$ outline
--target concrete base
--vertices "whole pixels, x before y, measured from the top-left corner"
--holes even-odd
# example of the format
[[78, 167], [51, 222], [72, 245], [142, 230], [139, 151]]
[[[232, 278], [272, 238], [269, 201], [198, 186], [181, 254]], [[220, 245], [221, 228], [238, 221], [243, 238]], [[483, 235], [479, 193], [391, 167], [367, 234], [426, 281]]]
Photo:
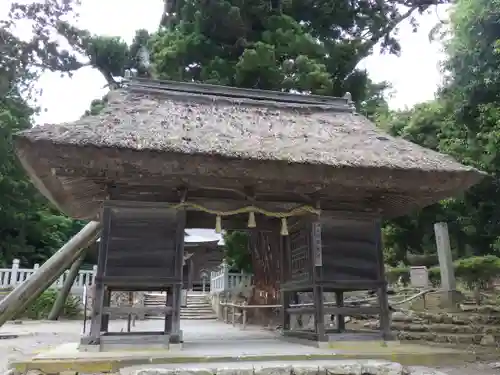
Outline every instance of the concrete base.
[[162, 332], [131, 332], [103, 333], [99, 339], [99, 344], [91, 344], [88, 335], [81, 338], [78, 350], [84, 352], [98, 352], [145, 351], [170, 350], [172, 347], [177, 349], [182, 348], [183, 333], [181, 329], [177, 335], [166, 335]]
[[166, 350], [126, 350], [106, 352], [93, 352], [79, 351], [79, 343], [68, 343], [39, 354], [26, 360], [10, 364], [17, 373], [25, 373], [30, 370], [37, 370], [44, 373], [55, 374], [66, 371], [70, 371], [82, 373], [116, 373], [122, 368], [131, 366], [172, 363], [179, 364], [207, 363], [244, 362], [258, 363], [273, 361], [281, 361], [286, 363], [291, 361], [357, 359], [370, 359], [387, 360], [409, 365], [422, 365], [429, 366], [448, 363], [461, 363], [475, 359], [475, 355], [452, 349], [410, 344], [402, 344], [396, 341], [388, 343], [378, 341], [340, 341], [330, 344], [328, 348], [317, 348], [276, 339], [274, 340], [264, 340], [214, 341], [202, 343], [190, 342], [184, 344], [182, 350], [173, 350], [173, 346]]

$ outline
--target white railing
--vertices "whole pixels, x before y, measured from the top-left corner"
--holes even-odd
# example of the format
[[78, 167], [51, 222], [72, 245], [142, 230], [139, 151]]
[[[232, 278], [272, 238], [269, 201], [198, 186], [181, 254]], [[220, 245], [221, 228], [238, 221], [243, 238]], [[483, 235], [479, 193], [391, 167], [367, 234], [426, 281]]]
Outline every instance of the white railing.
[[[0, 289], [13, 288], [27, 280], [40, 266], [36, 263], [32, 269], [20, 268], [18, 259], [14, 259], [11, 268], [0, 268]], [[72, 291], [79, 292], [83, 290], [84, 286], [89, 286], [93, 284], [97, 266], [94, 266], [92, 270], [80, 270], [78, 275], [72, 287]], [[60, 288], [63, 286], [64, 282], [68, 275], [69, 271], [68, 270], [60, 276], [52, 286], [54, 288]]]
[[210, 292], [214, 294], [230, 290], [242, 284], [250, 284], [252, 280], [252, 274], [241, 272], [242, 273], [229, 272], [229, 268], [227, 264], [222, 263], [220, 267], [216, 270], [211, 272], [210, 277]]
[[[244, 272], [239, 273], [229, 272], [229, 268], [224, 262], [218, 269], [210, 273], [210, 289], [211, 293], [218, 293], [230, 290], [242, 284], [250, 284], [252, 280], [252, 275]], [[0, 289], [13, 288], [27, 280], [40, 266], [36, 263], [32, 269], [20, 268], [18, 259], [14, 259], [11, 268], [0, 268]], [[97, 266], [94, 266], [92, 270], [80, 270], [71, 290], [79, 293], [83, 291], [84, 286], [90, 287], [93, 283]], [[61, 288], [69, 272], [68, 270], [60, 276], [52, 286], [54, 288]]]

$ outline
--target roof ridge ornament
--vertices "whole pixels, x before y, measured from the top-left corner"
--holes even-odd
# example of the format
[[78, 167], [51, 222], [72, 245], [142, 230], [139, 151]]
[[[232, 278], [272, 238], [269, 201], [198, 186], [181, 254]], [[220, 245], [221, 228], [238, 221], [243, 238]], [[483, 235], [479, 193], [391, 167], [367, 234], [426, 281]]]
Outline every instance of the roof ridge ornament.
[[287, 105], [297, 105], [328, 108], [341, 111], [350, 112], [350, 107], [347, 99], [338, 97], [318, 95], [304, 95], [281, 91], [241, 88], [221, 85], [217, 85], [195, 82], [186, 82], [149, 79], [133, 76], [129, 80], [128, 91], [146, 94], [160, 94], [175, 96], [184, 95], [227, 98], [234, 100], [248, 101], [247, 100], [264, 102], [265, 101], [280, 103]]

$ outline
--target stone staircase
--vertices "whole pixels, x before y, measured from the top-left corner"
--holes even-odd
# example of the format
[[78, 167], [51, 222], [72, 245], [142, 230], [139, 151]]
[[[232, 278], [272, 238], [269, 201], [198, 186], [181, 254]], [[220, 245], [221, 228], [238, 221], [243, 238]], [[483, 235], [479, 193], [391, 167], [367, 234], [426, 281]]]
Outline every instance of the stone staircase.
[[[200, 292], [190, 291], [187, 296], [187, 305], [181, 308], [180, 316], [182, 320], [214, 320], [218, 318], [212, 308], [207, 296]], [[144, 304], [146, 306], [164, 306], [166, 302], [166, 295], [158, 293], [148, 293], [145, 295]], [[159, 318], [163, 319], [163, 316], [147, 316], [147, 318], [152, 319]]]
[[[469, 308], [458, 312], [440, 312], [422, 311], [394, 312], [392, 319], [392, 331], [395, 332], [400, 340], [425, 341], [439, 343], [475, 345], [500, 348], [500, 308], [495, 306], [479, 306], [473, 309]], [[379, 322], [375, 320], [364, 324], [365, 328], [375, 329], [379, 329]]]

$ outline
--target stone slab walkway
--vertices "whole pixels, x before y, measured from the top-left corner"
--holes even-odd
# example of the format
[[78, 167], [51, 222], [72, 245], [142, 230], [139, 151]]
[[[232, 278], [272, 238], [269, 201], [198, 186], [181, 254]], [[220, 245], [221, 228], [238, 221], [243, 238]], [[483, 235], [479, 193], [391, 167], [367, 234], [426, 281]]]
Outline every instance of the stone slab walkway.
[[[185, 342], [183, 350], [158, 353], [132, 353], [132, 357], [142, 357], [150, 362], [152, 357], [160, 361], [155, 363], [174, 362], [185, 364], [189, 362], [207, 362], [207, 358], [220, 363], [237, 360], [254, 362], [259, 361], [291, 361], [290, 356], [294, 356], [296, 361], [304, 360], [347, 359], [356, 354], [358, 358], [378, 358], [400, 362], [395, 354], [406, 355], [407, 359], [415, 355], [417, 346], [406, 344], [382, 348], [380, 344], [365, 344], [344, 342], [332, 349], [321, 349], [277, 339], [275, 333], [256, 327], [249, 327], [245, 330], [217, 321], [182, 321]], [[19, 334], [19, 338], [0, 340], [0, 372], [6, 369], [9, 361], [17, 361], [29, 363], [36, 359], [38, 366], [44, 362], [69, 364], [81, 361], [95, 360], [101, 356], [105, 359], [107, 353], [82, 353], [76, 351], [76, 344], [67, 344], [78, 342], [82, 329], [82, 322], [68, 321], [60, 322], [25, 322], [19, 325], [10, 323], [0, 328], [0, 335], [4, 333]], [[447, 349], [423, 346], [418, 346], [418, 353], [424, 351], [435, 358], [440, 356], [443, 358], [462, 353]], [[134, 331], [161, 330], [162, 322], [155, 320], [149, 321], [138, 321]], [[453, 372], [457, 366], [448, 367], [448, 372], [452, 375], [483, 375], [498, 374], [498, 370], [489, 372], [487, 367], [481, 371]], [[111, 330], [116, 331], [125, 330], [126, 321], [111, 321]], [[100, 372], [98, 368], [94, 368], [95, 372]], [[137, 364], [132, 362], [127, 365]], [[110, 359], [108, 354], [108, 364]]]

